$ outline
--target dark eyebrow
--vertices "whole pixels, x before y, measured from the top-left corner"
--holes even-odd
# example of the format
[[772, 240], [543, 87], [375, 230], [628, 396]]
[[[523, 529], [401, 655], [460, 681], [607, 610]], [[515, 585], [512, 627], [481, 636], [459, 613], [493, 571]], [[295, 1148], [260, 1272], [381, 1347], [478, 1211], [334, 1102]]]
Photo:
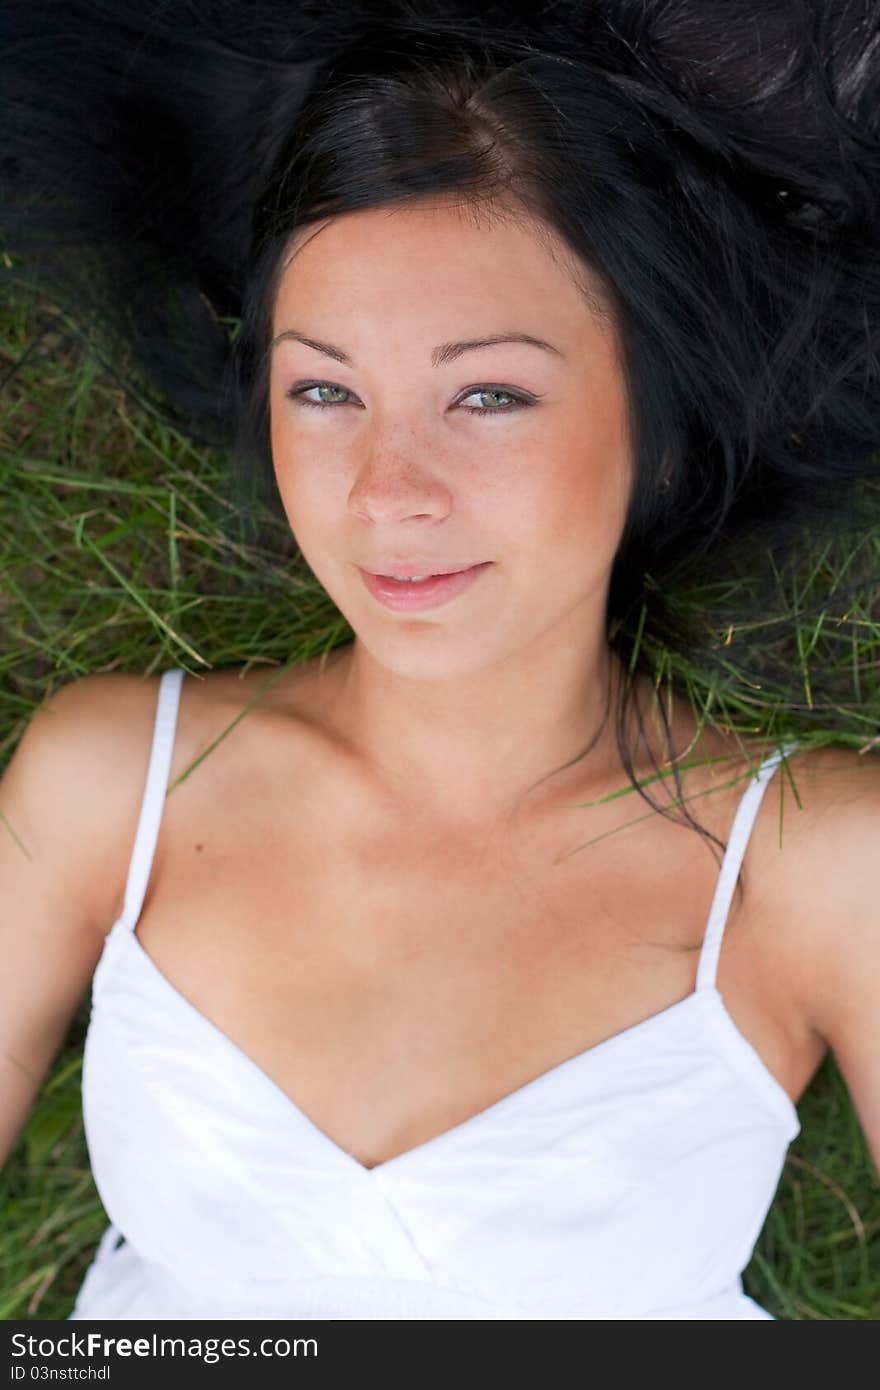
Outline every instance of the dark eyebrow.
[[[433, 351], [431, 358], [432, 366], [446, 365], [468, 351], [507, 342], [522, 342], [565, 358], [565, 354], [559, 348], [540, 338], [528, 334], [511, 332], [480, 338], [442, 344]], [[335, 346], [317, 341], [291, 328], [277, 335], [270, 344], [270, 353], [278, 343], [288, 339], [296, 340], [345, 365], [354, 365], [351, 356]]]

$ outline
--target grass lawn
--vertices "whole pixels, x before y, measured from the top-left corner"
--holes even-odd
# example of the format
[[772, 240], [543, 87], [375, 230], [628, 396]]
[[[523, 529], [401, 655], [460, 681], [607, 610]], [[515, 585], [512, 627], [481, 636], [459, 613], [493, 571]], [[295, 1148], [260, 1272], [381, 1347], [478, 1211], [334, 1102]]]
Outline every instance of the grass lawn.
[[[23, 285], [20, 271], [7, 260], [0, 318], [4, 388], [0, 444], [0, 770], [8, 761], [33, 710], [52, 688], [95, 670], [154, 672], [176, 664], [195, 671], [251, 662], [273, 669], [350, 639], [350, 629], [300, 559], [287, 525], [262, 512], [256, 527], [231, 499], [226, 462], [220, 452], [198, 447], [162, 423], [148, 402], [126, 396], [99, 349], [89, 349], [61, 309]], [[877, 1319], [880, 1315], [880, 1184], [839, 1072], [829, 1056], [798, 1106], [802, 1131], [789, 1152], [772, 1209], [745, 1276], [746, 1291], [782, 1319]], [[85, 998], [18, 1143], [0, 1175], [0, 1318], [66, 1318], [106, 1219], [92, 1181], [81, 1121], [80, 1068], [89, 1004]], [[808, 707], [811, 670], [838, 661], [851, 705], [828, 716], [827, 726], [838, 739], [859, 747], [880, 728], [877, 670], [880, 615], [850, 608], [846, 629], [795, 624], [792, 638], [802, 659]], [[708, 674], [656, 655], [703, 705], [741, 729], [774, 728], [772, 700], [764, 710], [737, 663], [739, 649], [728, 633], [723, 655]], [[847, 560], [824, 553], [808, 580], [829, 594]], [[749, 611], [740, 591], [727, 593], [712, 611]], [[873, 533], [865, 542], [880, 551], [880, 537]], [[815, 710], [810, 709], [809, 733], [816, 732]]]

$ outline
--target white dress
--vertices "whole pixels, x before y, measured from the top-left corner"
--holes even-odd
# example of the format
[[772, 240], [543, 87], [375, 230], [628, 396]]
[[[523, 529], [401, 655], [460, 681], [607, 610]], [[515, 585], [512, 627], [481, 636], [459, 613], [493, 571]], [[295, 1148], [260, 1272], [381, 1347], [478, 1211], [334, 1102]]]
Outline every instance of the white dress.
[[776, 1191], [788, 1147], [800, 1129], [795, 1105], [732, 1020], [714, 982], [734, 882], [765, 787], [788, 746], [771, 754], [747, 784], [734, 819], [701, 950], [694, 991], [682, 1000], [554, 1067], [455, 1127], [369, 1170], [329, 1138], [267, 1075], [163, 976], [133, 933], [146, 891], [167, 785], [183, 671], [163, 672], [149, 768], [122, 914], [109, 933], [94, 978], [82, 1078], [84, 1121], [94, 1178], [110, 1222], [79, 1292], [71, 1318], [616, 1319], [767, 1319], [773, 1316], [744, 1294], [741, 1279]]

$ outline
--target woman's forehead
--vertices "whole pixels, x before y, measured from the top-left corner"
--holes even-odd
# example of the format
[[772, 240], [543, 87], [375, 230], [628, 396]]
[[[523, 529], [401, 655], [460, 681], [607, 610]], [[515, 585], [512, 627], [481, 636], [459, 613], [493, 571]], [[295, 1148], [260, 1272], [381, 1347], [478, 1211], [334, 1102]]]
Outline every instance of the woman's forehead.
[[578, 332], [587, 312], [601, 321], [612, 317], [601, 280], [545, 224], [522, 215], [475, 216], [457, 204], [421, 204], [374, 208], [347, 213], [297, 228], [282, 253], [275, 319], [293, 303], [335, 306], [350, 299], [365, 314], [371, 303], [389, 307], [406, 296], [411, 302], [423, 304], [473, 303], [475, 312], [517, 308], [539, 312], [543, 324], [549, 315], [571, 317], [571, 331]]

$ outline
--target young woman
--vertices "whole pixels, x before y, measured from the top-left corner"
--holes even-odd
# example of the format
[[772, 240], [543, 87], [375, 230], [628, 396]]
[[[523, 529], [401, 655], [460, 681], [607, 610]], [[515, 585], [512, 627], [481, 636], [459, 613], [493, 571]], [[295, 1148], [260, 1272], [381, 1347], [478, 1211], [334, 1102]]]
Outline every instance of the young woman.
[[[758, 734], [747, 740], [697, 717], [685, 692], [659, 703], [629, 620], [640, 604], [661, 631], [665, 584], [692, 570], [715, 574], [770, 537], [783, 554], [805, 522], [838, 524], [863, 480], [878, 476], [878, 138], [865, 113], [877, 88], [877, 28], [833, 29], [838, 8], [763, 4], [763, 29], [701, 4], [547, 6], [511, 36], [497, 6], [423, 5], [297, 9], [255, 6], [246, 55], [230, 8], [171, 26], [121, 17], [76, 30], [79, 66], [51, 110], [108, 115], [108, 174], [78, 172], [55, 207], [8, 200], [13, 236], [115, 218], [104, 248], [105, 320], [120, 312], [143, 365], [193, 430], [226, 410], [205, 315], [242, 311], [234, 352], [236, 468], [268, 479], [308, 564], [355, 632], [352, 642], [284, 671], [93, 675], [63, 686], [37, 711], [4, 774], [0, 810], [32, 853], [2, 840], [4, 1078], [0, 1144], [8, 1152], [90, 981], [93, 1001], [83, 1069], [84, 1116], [94, 1176], [110, 1221], [71, 1317], [769, 1318], [740, 1283], [799, 1125], [795, 1104], [832, 1048], [875, 1156], [880, 1161], [880, 937], [875, 919], [880, 778], [876, 756]], [[51, 162], [25, 72], [13, 94], [13, 193], [31, 187], [33, 153]], [[185, 328], [167, 342], [144, 263], [165, 266]], [[612, 793], [638, 786], [647, 812]], [[725, 37], [710, 73], [702, 46]]]

